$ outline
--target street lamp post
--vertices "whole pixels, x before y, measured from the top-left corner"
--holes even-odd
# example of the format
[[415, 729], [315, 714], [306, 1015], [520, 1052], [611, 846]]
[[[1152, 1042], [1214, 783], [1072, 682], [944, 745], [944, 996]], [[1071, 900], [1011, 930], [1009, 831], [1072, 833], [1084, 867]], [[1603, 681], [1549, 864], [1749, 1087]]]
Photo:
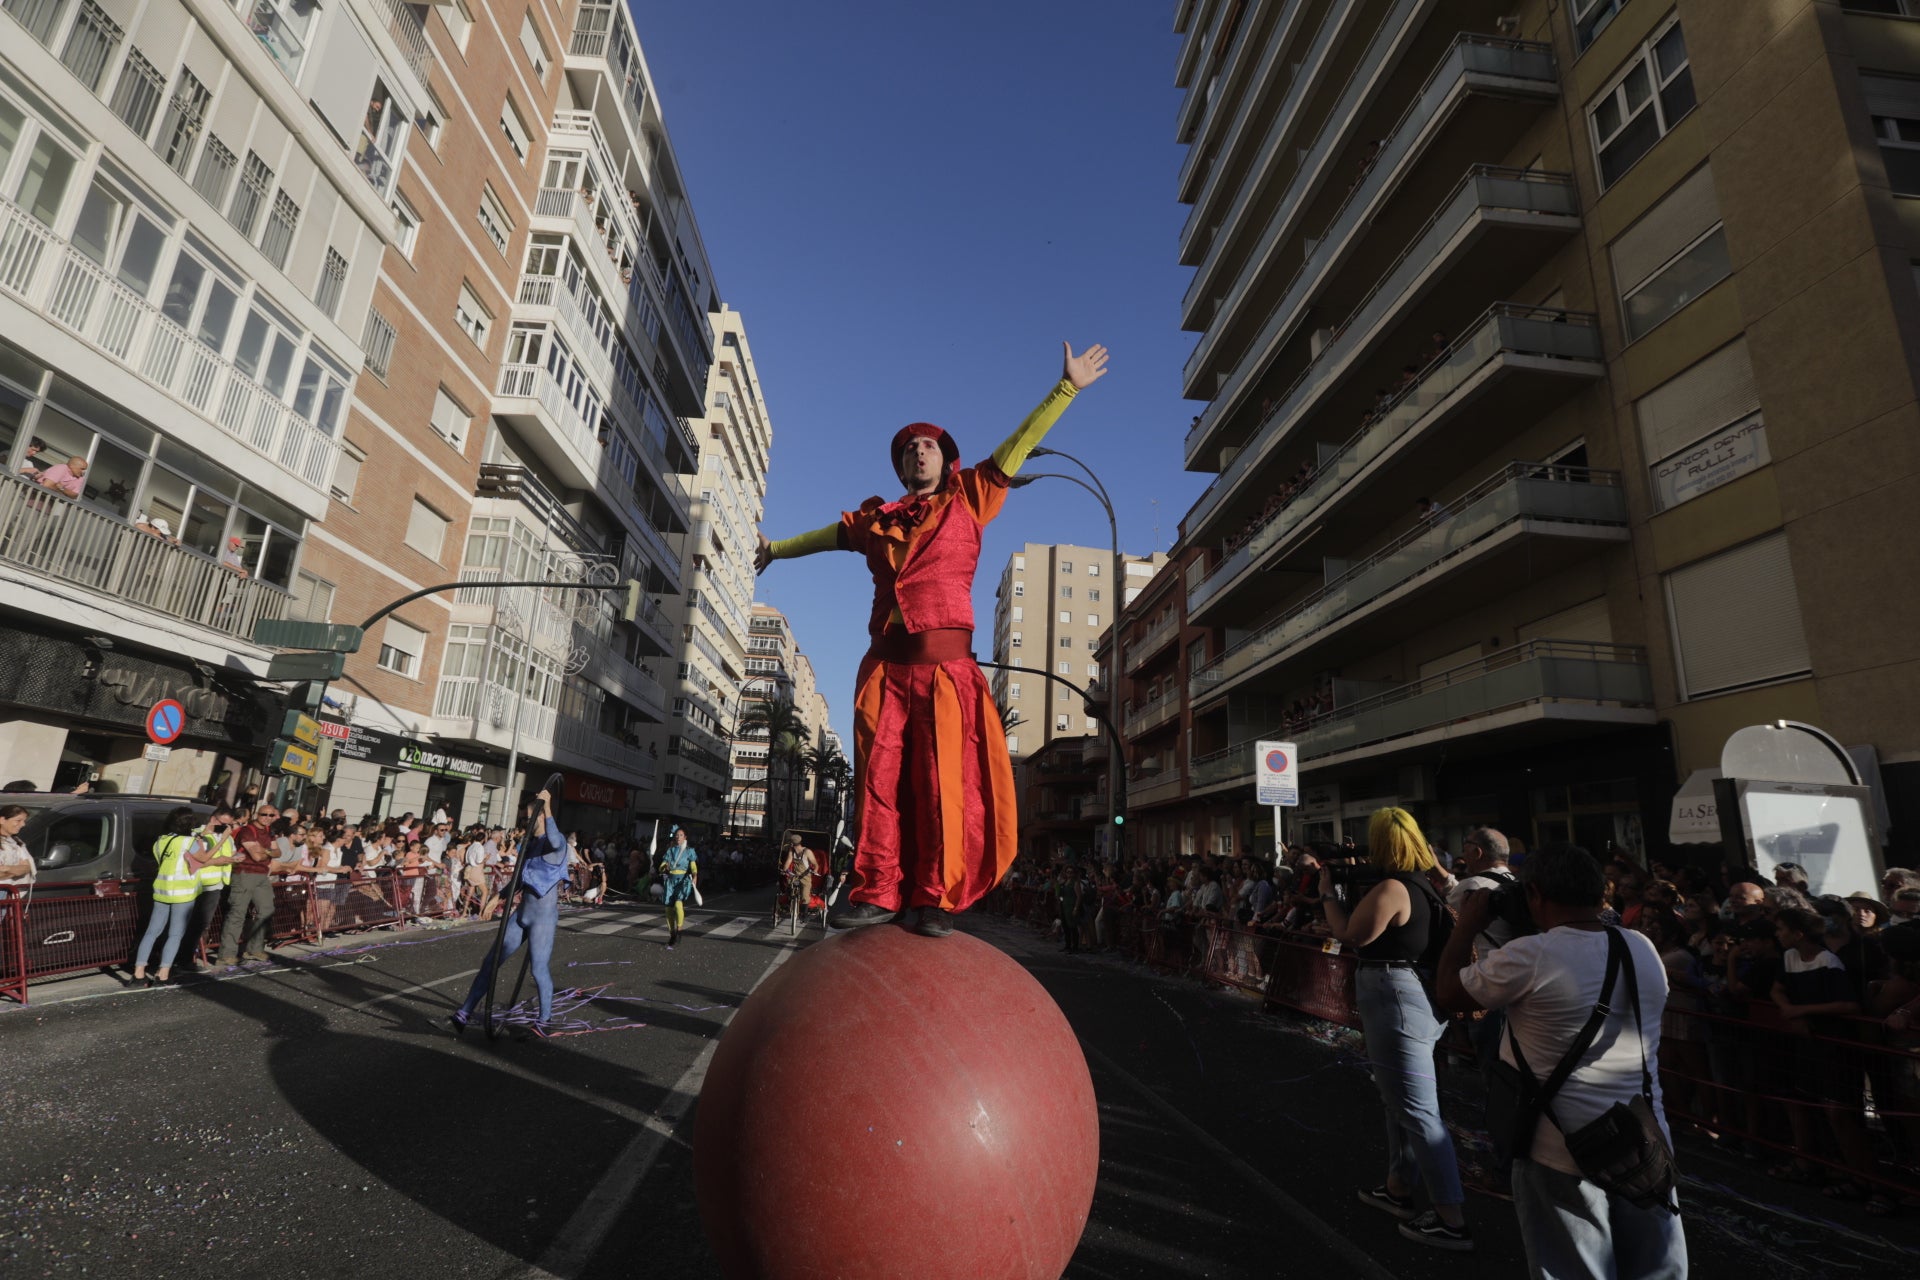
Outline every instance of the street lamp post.
[[[738, 839], [737, 815], [739, 811], [732, 774], [733, 762], [731, 754], [739, 737], [740, 724], [744, 716], [748, 691], [751, 686], [761, 683], [773, 683], [777, 688], [778, 680], [770, 676], [757, 676], [742, 681], [738, 694], [728, 738], [728, 804], [726, 826], [733, 838]], [[771, 793], [770, 762], [767, 792]], [[761, 834], [765, 834], [765, 817]]]
[[[1060, 450], [1041, 446], [1033, 449], [1030, 456], [1058, 457], [1080, 469], [1089, 478], [1084, 481], [1075, 476], [1056, 472], [1031, 473], [1013, 477], [1010, 484], [1020, 487], [1039, 479], [1054, 478], [1066, 480], [1086, 490], [1100, 502], [1109, 523], [1112, 580], [1114, 593], [1112, 670], [1108, 684], [1108, 706], [1117, 713], [1116, 696], [1124, 667], [1121, 617], [1127, 601], [1123, 558], [1119, 547], [1116, 513], [1109, 494], [1095, 472], [1077, 457]], [[1110, 740], [1108, 828], [1111, 852], [1116, 860], [1119, 852], [1120, 828], [1117, 820], [1121, 807], [1121, 795], [1125, 774], [1124, 754], [1117, 728], [1110, 723]]]

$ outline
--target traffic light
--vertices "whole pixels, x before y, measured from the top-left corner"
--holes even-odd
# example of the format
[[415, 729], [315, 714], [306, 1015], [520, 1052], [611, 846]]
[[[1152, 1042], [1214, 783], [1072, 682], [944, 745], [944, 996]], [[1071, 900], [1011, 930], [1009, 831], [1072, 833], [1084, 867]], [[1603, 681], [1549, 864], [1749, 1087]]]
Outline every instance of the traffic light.
[[1115, 826], [1124, 826], [1126, 819], [1124, 813], [1116, 813], [1113, 817], [1112, 821]]
[[643, 587], [639, 580], [629, 578], [625, 584], [625, 598], [621, 613], [622, 621], [634, 622], [640, 613], [643, 596]]

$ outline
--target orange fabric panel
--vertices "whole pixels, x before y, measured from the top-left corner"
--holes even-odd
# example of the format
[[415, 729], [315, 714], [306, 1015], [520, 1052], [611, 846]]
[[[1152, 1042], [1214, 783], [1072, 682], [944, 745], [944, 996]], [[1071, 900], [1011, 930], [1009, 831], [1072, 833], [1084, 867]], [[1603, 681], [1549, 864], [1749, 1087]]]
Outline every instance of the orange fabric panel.
[[959, 695], [952, 678], [945, 669], [938, 669], [933, 680], [934, 724], [939, 814], [942, 837], [942, 882], [944, 887], [942, 905], [951, 910], [967, 877], [967, 855], [964, 808], [965, 786], [962, 754], [966, 746]]

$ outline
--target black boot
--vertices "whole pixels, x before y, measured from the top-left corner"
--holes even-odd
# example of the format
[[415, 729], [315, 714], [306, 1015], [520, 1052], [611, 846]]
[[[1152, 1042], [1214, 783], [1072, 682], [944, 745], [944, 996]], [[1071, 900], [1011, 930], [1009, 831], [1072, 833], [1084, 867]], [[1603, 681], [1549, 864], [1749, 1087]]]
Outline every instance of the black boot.
[[831, 922], [835, 929], [846, 929], [888, 922], [894, 919], [898, 912], [870, 903], [857, 903], [835, 914]]
[[930, 906], [920, 909], [916, 932], [924, 936], [938, 938], [946, 937], [954, 931], [953, 913], [941, 908]]

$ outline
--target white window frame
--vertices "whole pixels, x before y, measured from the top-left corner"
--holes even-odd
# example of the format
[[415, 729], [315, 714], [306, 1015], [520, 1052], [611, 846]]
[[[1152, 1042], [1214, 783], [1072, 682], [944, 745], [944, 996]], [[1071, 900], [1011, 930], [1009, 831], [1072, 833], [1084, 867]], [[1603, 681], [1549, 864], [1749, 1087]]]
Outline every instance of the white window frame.
[[463, 283], [454, 318], [457, 327], [478, 346], [484, 349], [492, 327], [493, 318], [478, 298], [469, 284]]
[[1568, 8], [1576, 56], [1590, 47], [1618, 14], [1627, 0], [1569, 0]]
[[464, 55], [475, 23], [473, 15], [465, 0], [452, 0], [451, 4], [440, 6], [440, 12], [456, 48]]
[[1008, 695], [1010, 699], [1015, 700], [1021, 699], [1022, 694], [1021, 690], [1023, 688], [1019, 682], [1013, 682], [1008, 685]]
[[1057, 674], [1062, 675], [1069, 675], [1071, 672], [1071, 663], [1066, 661], [1062, 661], [1057, 664]]
[[395, 216], [397, 247], [402, 254], [410, 259], [417, 241], [421, 223], [420, 216], [410, 203], [395, 191], [390, 202], [390, 208]]
[[1024, 582], [1016, 580], [1013, 584], [1012, 594], [1016, 597], [1024, 597]]
[[552, 60], [542, 36], [533, 20], [532, 12], [530, 8], [523, 12], [523, 21], [520, 33], [520, 44], [527, 57], [536, 82], [543, 82], [548, 67]]
[[532, 134], [524, 116], [514, 101], [512, 93], [504, 95], [499, 125], [517, 159], [524, 164], [532, 152]]
[[430, 422], [434, 432], [457, 449], [464, 449], [472, 417], [443, 386], [437, 389], [435, 403]]
[[451, 521], [415, 495], [410, 508], [406, 534], [403, 539], [406, 545], [433, 561], [438, 562], [444, 553], [447, 531]]
[[1070, 625], [1072, 621], [1072, 612], [1067, 610], [1063, 610], [1058, 613], [1058, 622], [1062, 625]]
[[1018, 648], [1022, 647], [1022, 632], [1015, 631], [1010, 633], [1010, 638], [1009, 643], [1011, 648]]
[[[1668, 33], [1681, 24], [1677, 12], [1659, 26], [1636, 49], [1606, 86], [1592, 98], [1585, 112], [1596, 177], [1602, 192], [1608, 189], [1635, 166], [1683, 119], [1699, 106], [1696, 89], [1694, 105], [1678, 119], [1666, 120], [1662, 92], [1683, 74], [1691, 74], [1690, 50], [1686, 62], [1663, 79], [1654, 55], [1655, 48]], [[1645, 152], [1630, 163], [1610, 182], [1601, 166], [1604, 147], [1625, 133], [1643, 112], [1654, 111], [1657, 133]], [[1644, 65], [1650, 90], [1648, 98], [1637, 110], [1628, 108], [1625, 84]], [[1619, 125], [1606, 139], [1601, 138], [1598, 116], [1603, 103], [1617, 96], [1622, 113]]]
[[514, 228], [513, 221], [502, 203], [495, 194], [490, 183], [484, 183], [476, 216], [487, 238], [503, 256], [507, 253]]
[[342, 442], [333, 472], [329, 479], [329, 491], [334, 498], [351, 508], [359, 473], [366, 456], [347, 442]]
[[386, 621], [379, 650], [377, 665], [385, 670], [409, 679], [419, 680], [418, 668], [423, 659], [427, 632], [389, 616]]

